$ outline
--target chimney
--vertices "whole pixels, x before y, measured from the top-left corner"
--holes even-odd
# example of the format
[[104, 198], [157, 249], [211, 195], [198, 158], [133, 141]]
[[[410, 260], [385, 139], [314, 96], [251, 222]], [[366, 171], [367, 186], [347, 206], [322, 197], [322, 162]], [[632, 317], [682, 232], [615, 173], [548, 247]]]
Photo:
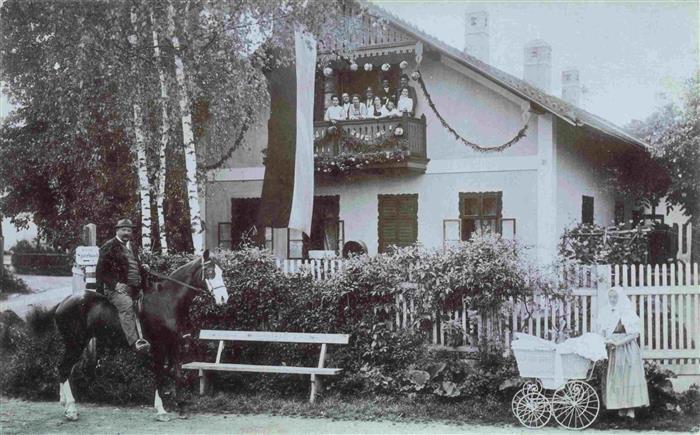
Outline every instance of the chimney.
[[543, 40], [534, 40], [525, 45], [524, 52], [524, 80], [528, 83], [546, 92], [550, 92], [551, 82], [551, 46]]
[[566, 70], [562, 71], [562, 99], [567, 102], [573, 105], [578, 106], [580, 102], [581, 88], [578, 69], [571, 68]]
[[477, 11], [473, 12], [466, 12], [465, 17], [466, 22], [465, 27], [465, 45], [464, 52], [473, 56], [486, 63], [489, 63], [489, 40], [488, 13], [485, 11]]

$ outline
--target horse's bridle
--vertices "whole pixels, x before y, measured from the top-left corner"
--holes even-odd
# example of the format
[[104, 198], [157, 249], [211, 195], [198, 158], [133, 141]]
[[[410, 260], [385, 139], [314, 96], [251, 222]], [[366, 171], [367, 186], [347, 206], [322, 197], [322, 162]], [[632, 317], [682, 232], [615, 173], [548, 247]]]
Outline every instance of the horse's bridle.
[[156, 277], [170, 281], [176, 283], [192, 290], [213, 295], [215, 290], [219, 288], [225, 287], [225, 285], [221, 286], [214, 287], [210, 287], [209, 280], [206, 278], [205, 273], [206, 267], [214, 261], [210, 260], [205, 262], [203, 258], [201, 260], [202, 264], [201, 279], [206, 283], [208, 288], [204, 289], [197, 287], [191, 285], [166, 275], [156, 272], [149, 270], [148, 273]]

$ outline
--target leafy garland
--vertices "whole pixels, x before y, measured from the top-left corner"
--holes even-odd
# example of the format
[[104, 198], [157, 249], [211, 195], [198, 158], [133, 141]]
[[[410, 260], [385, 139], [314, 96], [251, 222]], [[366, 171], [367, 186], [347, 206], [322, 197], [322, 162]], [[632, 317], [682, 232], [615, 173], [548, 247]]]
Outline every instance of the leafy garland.
[[526, 132], [528, 128], [527, 121], [512, 139], [500, 145], [491, 147], [479, 145], [464, 138], [451, 127], [438, 111], [428, 91], [420, 73], [418, 70], [412, 73], [411, 77], [419, 83], [424, 94], [428, 102], [430, 107], [442, 124], [455, 138], [478, 152], [499, 152], [508, 148], [526, 136]]
[[373, 137], [366, 135], [362, 135], [354, 131], [350, 132], [333, 125], [315, 136], [314, 145], [316, 151], [335, 140], [340, 140], [340, 147], [343, 151], [337, 155], [329, 155], [325, 153], [315, 153], [315, 168], [316, 172], [334, 175], [340, 173], [346, 173], [354, 169], [360, 169], [367, 166], [387, 163], [404, 162], [410, 155], [406, 140], [403, 136], [403, 130], [399, 125], [395, 128], [389, 128], [389, 132], [379, 132]]

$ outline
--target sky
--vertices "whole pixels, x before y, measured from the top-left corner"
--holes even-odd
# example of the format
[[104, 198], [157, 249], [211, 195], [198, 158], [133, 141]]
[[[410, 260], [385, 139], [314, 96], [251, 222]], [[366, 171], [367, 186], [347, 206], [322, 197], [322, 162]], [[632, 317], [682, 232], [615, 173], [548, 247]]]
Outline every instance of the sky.
[[698, 42], [700, 38], [700, 1], [529, 1], [438, 1], [372, 0], [378, 5], [460, 50], [464, 48], [464, 28], [466, 11], [488, 11], [490, 26], [490, 64], [517, 77], [523, 77], [523, 47], [529, 41], [542, 38], [552, 46], [552, 95], [561, 96], [561, 71], [571, 67], [579, 68], [581, 85], [585, 88], [579, 106], [621, 126], [634, 119], [645, 119], [660, 103], [662, 93], [671, 99], [677, 98], [684, 82], [700, 69], [700, 62]]

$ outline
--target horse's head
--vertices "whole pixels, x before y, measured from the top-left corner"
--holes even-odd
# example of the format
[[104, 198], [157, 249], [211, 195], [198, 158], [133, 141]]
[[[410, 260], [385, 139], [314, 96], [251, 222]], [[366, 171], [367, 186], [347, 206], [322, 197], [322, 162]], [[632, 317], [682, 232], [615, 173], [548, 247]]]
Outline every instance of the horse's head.
[[208, 289], [212, 294], [217, 304], [220, 305], [227, 302], [228, 298], [228, 292], [223, 279], [223, 271], [221, 268], [210, 255], [209, 250], [205, 250], [202, 259], [202, 280], [205, 282]]

